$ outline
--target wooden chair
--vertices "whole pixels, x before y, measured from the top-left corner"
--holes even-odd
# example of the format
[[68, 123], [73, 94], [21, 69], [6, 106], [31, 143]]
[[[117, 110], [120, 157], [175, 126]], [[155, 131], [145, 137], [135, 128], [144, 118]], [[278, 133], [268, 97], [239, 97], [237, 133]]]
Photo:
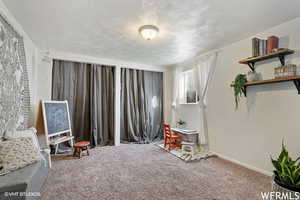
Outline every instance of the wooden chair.
[[166, 124], [163, 124], [164, 136], [164, 147], [166, 148], [167, 144], [168, 146], [168, 150], [170, 150], [177, 147], [181, 148], [181, 139], [180, 135], [176, 134], [171, 131], [170, 125]]

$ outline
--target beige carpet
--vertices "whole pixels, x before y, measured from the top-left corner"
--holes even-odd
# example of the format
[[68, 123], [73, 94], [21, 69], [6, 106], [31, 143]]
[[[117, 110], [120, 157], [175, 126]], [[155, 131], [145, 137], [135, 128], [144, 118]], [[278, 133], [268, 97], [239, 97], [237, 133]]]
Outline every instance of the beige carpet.
[[110, 147], [96, 148], [91, 151], [90, 156], [85, 156], [80, 159], [75, 159], [69, 156], [62, 156], [55, 159], [42, 195], [42, 200], [148, 200], [255, 200], [261, 200], [260, 193], [269, 191], [271, 182], [270, 178], [255, 172], [223, 160], [218, 158], [212, 158], [198, 162], [186, 163], [156, 146], [151, 144], [146, 145], [130, 144], [117, 147]]

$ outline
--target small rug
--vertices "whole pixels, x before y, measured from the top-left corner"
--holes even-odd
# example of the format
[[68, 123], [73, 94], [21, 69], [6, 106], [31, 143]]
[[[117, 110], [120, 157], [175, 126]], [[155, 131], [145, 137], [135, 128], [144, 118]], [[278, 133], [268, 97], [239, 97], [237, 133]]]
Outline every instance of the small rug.
[[164, 141], [160, 141], [156, 143], [154, 143], [154, 144], [159, 147], [163, 149], [169, 153], [186, 162], [188, 162], [199, 161], [203, 159], [207, 159], [212, 157], [216, 157], [217, 156], [208, 151], [201, 150], [201, 149], [199, 146], [198, 152], [193, 156], [182, 155], [182, 152], [180, 148], [176, 148], [171, 150], [170, 151], [164, 148]]

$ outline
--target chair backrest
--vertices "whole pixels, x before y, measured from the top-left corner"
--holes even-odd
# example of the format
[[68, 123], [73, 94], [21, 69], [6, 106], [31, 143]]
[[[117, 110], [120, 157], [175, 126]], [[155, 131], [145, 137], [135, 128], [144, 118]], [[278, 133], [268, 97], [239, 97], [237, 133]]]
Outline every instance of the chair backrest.
[[171, 129], [169, 124], [163, 124], [164, 135], [170, 137], [172, 134]]

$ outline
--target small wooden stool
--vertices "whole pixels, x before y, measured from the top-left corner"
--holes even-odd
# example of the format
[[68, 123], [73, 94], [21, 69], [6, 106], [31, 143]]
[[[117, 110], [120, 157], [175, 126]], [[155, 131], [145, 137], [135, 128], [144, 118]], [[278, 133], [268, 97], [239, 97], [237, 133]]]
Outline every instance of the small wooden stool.
[[79, 159], [81, 158], [81, 154], [83, 151], [87, 151], [87, 155], [89, 156], [89, 153], [88, 148], [90, 144], [90, 142], [86, 141], [80, 141], [82, 142], [78, 142], [74, 144], [74, 150], [73, 157], [77, 157], [78, 155]]
[[185, 155], [190, 155], [192, 158], [195, 154], [195, 145], [196, 147], [195, 143], [183, 142], [182, 143], [182, 156]]

